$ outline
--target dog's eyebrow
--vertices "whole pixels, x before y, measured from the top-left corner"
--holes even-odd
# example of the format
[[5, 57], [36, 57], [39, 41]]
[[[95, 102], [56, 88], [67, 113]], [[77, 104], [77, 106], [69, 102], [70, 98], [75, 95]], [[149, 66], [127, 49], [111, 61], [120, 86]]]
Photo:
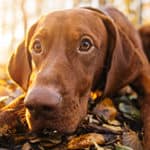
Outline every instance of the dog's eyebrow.
[[46, 30], [47, 29], [41, 28], [34, 33], [36, 34], [33, 34], [33, 38], [32, 36], [31, 40], [29, 44], [29, 48], [30, 50], [35, 39], [38, 39], [42, 41], [42, 40], [47, 39], [48, 35], [48, 31]]
[[44, 28], [40, 28], [39, 30], [38, 28], [38, 32], [37, 30], [33, 36], [33, 38], [41, 37], [42, 38], [46, 38], [48, 35], [48, 31]]

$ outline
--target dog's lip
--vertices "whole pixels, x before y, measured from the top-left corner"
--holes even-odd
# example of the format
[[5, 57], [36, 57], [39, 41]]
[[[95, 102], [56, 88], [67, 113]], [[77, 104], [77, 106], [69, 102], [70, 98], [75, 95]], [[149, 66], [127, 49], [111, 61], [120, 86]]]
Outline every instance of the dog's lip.
[[57, 131], [59, 130], [53, 130], [48, 128], [44, 128], [40, 130], [37, 130], [36, 132], [32, 130], [31, 129], [29, 133], [31, 134], [29, 135], [33, 135], [35, 137], [41, 137], [46, 136], [54, 138], [52, 137], [54, 137], [58, 138], [56, 137], [61, 138], [62, 138], [63, 135], [64, 137], [64, 133]]
[[45, 122], [42, 120], [34, 120], [34, 123], [32, 123], [30, 128], [30, 132], [34, 132], [38, 133], [39, 131], [39, 133], [43, 130], [45, 126]]
[[[30, 129], [29, 127], [30, 132], [37, 133], [42, 133], [43, 130], [47, 129], [51, 131], [56, 131], [61, 133], [65, 133], [64, 132], [58, 129], [57, 128], [55, 125], [55, 124], [57, 121], [58, 120], [48, 119], [50, 120], [41, 118], [36, 119], [31, 117], [32, 121], [32, 123], [30, 123]], [[60, 125], [61, 127], [61, 122]]]
[[[38, 113], [36, 114], [38, 115], [34, 115], [32, 111], [31, 113], [30, 110], [28, 110], [30, 114], [29, 122], [28, 126], [29, 124], [31, 125], [30, 132], [37, 132], [35, 133], [39, 132], [40, 133], [43, 129], [47, 128], [45, 129], [54, 130], [52, 131], [56, 130], [61, 133], [66, 133], [64, 134], [73, 133], [75, 130], [75, 128], [68, 131], [68, 126], [65, 122], [69, 119], [68, 116], [64, 115], [62, 115], [64, 111], [62, 111], [63, 107], [63, 104], [61, 104], [60, 107], [56, 107], [59, 109], [54, 109], [50, 111], [40, 112], [40, 111], [37, 113], [36, 111], [35, 109], [35, 114]], [[75, 100], [78, 100], [79, 102], [79, 97]], [[81, 108], [80, 107], [78, 111], [80, 111]], [[72, 112], [71, 109], [70, 112]], [[67, 99], [68, 101], [68, 96]], [[74, 108], [73, 106], [72, 109]], [[27, 107], [26, 109], [28, 109]], [[66, 97], [65, 98], [66, 100]], [[69, 98], [70, 100], [70, 97]]]
[[35, 120], [47, 121], [51, 120], [55, 120], [56, 118], [56, 112], [58, 115], [57, 111], [52, 110], [39, 112], [35, 110], [30, 111], [30, 110], [27, 109], [30, 114], [30, 117]]
[[76, 132], [74, 131], [78, 128], [77, 127], [70, 131], [68, 131], [68, 126], [62, 127], [64, 126], [60, 123], [56, 125], [55, 126], [55, 122], [54, 124], [50, 124], [50, 123], [49, 121], [37, 120], [33, 123], [32, 123], [30, 128], [29, 129], [30, 132], [33, 133], [41, 134], [45, 129], [47, 129], [52, 132], [54, 132], [54, 131], [59, 133], [62, 134], [70, 134], [74, 132]]

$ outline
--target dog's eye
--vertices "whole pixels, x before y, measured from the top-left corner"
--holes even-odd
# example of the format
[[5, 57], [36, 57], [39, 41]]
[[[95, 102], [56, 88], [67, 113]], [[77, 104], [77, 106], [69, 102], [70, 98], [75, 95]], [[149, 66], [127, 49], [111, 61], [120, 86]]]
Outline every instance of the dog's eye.
[[37, 40], [35, 40], [32, 47], [33, 51], [37, 53], [41, 53], [42, 49], [42, 47], [40, 42], [37, 38]]
[[92, 46], [92, 41], [88, 38], [83, 38], [80, 43], [79, 51], [83, 52], [87, 52], [89, 49], [90, 51], [90, 49]]

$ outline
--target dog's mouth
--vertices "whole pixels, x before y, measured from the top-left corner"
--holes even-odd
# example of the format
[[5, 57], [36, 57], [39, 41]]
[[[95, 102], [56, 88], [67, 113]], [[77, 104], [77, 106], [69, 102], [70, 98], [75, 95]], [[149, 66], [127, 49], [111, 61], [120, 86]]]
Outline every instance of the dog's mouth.
[[[48, 112], [42, 112], [40, 113], [35, 111], [37, 110], [31, 110], [33, 111], [26, 109], [26, 120], [30, 131], [38, 133], [39, 132], [40, 132], [46, 128], [50, 130], [57, 130], [56, 123], [58, 123], [59, 119], [57, 118], [58, 114], [56, 112], [55, 116], [54, 113], [52, 114]], [[60, 125], [61, 127], [61, 124]]]
[[80, 121], [80, 118], [78, 117], [76, 117], [74, 121], [73, 118], [59, 118], [55, 117], [47, 118], [48, 117], [44, 118], [41, 117], [35, 118], [28, 112], [26, 116], [27, 123], [30, 130], [30, 131], [35, 132], [40, 132], [44, 129], [48, 129], [53, 131], [57, 130], [56, 131], [63, 133], [67, 133], [74, 132], [78, 125]]
[[46, 109], [45, 111], [40, 111], [26, 109], [26, 118], [28, 126], [30, 131], [35, 132], [40, 132], [44, 129], [47, 129], [55, 131], [55, 130], [61, 133], [71, 133], [75, 131], [79, 124], [86, 114], [86, 110], [83, 109], [86, 107], [84, 107], [78, 103], [75, 104], [76, 101], [74, 101], [73, 106], [72, 104], [69, 108], [64, 106], [57, 109], [51, 110]]

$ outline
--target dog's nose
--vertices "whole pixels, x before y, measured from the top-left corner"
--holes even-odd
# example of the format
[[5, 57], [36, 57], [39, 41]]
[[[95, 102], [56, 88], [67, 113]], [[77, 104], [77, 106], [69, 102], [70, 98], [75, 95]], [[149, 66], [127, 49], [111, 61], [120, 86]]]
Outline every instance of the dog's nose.
[[50, 111], [58, 107], [62, 100], [62, 98], [61, 94], [60, 94], [55, 90], [48, 88], [43, 88], [39, 87], [41, 88], [34, 88], [29, 91], [25, 99], [24, 100], [25, 107], [29, 109], [31, 111]]

